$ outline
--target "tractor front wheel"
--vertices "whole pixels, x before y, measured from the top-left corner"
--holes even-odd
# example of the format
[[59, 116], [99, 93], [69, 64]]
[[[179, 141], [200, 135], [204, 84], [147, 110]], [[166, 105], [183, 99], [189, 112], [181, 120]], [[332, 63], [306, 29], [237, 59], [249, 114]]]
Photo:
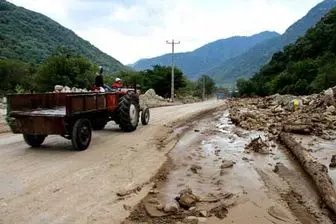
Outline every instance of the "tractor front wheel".
[[148, 125], [150, 117], [150, 113], [148, 108], [147, 107], [143, 109], [141, 115], [141, 121], [143, 125]]
[[24, 139], [26, 143], [32, 147], [40, 147], [41, 145], [44, 141], [47, 136], [45, 135], [35, 135], [23, 134]]
[[119, 125], [122, 130], [126, 132], [130, 132], [135, 131], [137, 127], [139, 122], [139, 116], [140, 108], [138, 99], [135, 93], [129, 93], [120, 98], [120, 99], [117, 110], [117, 117]]
[[72, 144], [75, 150], [80, 151], [86, 150], [90, 144], [92, 135], [92, 130], [90, 121], [87, 119], [80, 119], [76, 121], [73, 127], [71, 139], [72, 139]]

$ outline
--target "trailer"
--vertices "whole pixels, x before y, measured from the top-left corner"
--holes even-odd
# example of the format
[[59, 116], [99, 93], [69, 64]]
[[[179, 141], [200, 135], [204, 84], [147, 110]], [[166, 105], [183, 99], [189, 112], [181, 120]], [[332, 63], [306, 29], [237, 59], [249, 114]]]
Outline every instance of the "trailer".
[[101, 93], [90, 92], [86, 93], [54, 93], [32, 94], [11, 94], [7, 96], [7, 122], [13, 133], [18, 134], [22, 134], [25, 142], [32, 147], [39, 147], [48, 135], [59, 135], [72, 141], [73, 148], [79, 151], [86, 150], [90, 145], [92, 134], [92, 130], [102, 130], [109, 121], [115, 121], [123, 131], [128, 132], [136, 131], [141, 115], [141, 121], [143, 125], [148, 125], [150, 115], [148, 108], [140, 108], [139, 103], [139, 97], [135, 91], [129, 90], [124, 91]]

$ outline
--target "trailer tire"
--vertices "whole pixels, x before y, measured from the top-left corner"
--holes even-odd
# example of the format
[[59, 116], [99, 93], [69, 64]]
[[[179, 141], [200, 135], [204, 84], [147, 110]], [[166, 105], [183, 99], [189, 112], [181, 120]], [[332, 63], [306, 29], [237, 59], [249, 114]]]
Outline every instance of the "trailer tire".
[[80, 151], [86, 150], [90, 144], [92, 135], [92, 130], [90, 121], [87, 119], [78, 119], [75, 123], [72, 130], [72, 137], [71, 135], [72, 144], [75, 150]]
[[45, 135], [37, 135], [23, 134], [23, 137], [26, 143], [32, 147], [40, 147], [41, 145], [44, 141], [47, 136]]
[[117, 122], [122, 130], [126, 132], [130, 132], [135, 131], [138, 125], [139, 121], [140, 108], [139, 104], [139, 100], [137, 96], [134, 92], [128, 92], [127, 94], [120, 98], [117, 110]]
[[148, 125], [150, 117], [150, 113], [148, 108], [147, 107], [143, 109], [141, 113], [141, 121], [143, 125]]

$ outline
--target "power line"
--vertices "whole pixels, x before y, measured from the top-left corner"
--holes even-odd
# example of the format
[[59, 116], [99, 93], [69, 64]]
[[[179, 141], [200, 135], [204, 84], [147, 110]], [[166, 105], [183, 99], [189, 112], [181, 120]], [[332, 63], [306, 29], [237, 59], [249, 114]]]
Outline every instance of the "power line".
[[172, 65], [171, 80], [171, 101], [174, 102], [174, 68], [175, 64], [174, 57], [174, 51], [175, 45], [180, 44], [180, 41], [176, 42], [175, 42], [173, 38], [172, 42], [166, 41], [167, 44], [171, 44], [172, 46]]

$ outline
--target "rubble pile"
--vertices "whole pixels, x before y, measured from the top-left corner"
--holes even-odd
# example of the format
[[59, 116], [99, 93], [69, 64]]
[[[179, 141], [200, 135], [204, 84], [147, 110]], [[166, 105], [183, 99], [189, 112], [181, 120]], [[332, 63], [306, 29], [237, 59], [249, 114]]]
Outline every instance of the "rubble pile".
[[148, 89], [144, 94], [140, 95], [140, 106], [142, 107], [146, 106], [151, 108], [153, 107], [166, 106], [171, 104], [167, 100], [160, 96], [159, 96], [156, 94], [154, 89]]
[[[255, 130], [264, 131], [268, 130], [271, 134], [276, 135], [282, 131], [301, 134], [313, 134], [321, 137], [325, 139], [332, 139], [336, 137], [336, 105], [335, 101], [336, 93], [336, 87], [334, 87], [322, 92], [323, 93], [306, 96], [279, 95], [279, 94], [263, 98], [235, 99], [229, 100], [229, 111], [232, 122], [241, 127], [248, 130]], [[292, 105], [296, 100], [296, 108]]]

